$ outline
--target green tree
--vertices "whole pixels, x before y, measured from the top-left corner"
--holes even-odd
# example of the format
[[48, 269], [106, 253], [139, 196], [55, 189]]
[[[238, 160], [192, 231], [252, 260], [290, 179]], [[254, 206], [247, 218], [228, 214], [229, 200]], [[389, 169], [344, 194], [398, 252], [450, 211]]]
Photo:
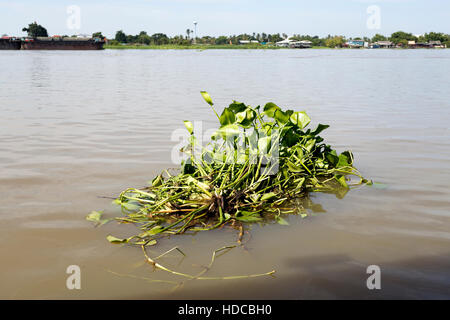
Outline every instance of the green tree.
[[28, 28], [24, 27], [22, 30], [23, 32], [27, 32], [29, 37], [35, 38], [38, 37], [48, 37], [48, 34], [46, 29], [42, 26], [35, 22], [28, 25]]
[[437, 41], [446, 42], [448, 39], [447, 35], [446, 35], [443, 33], [429, 32], [431, 33], [427, 33], [424, 35], [425, 41], [429, 42], [430, 41]]
[[130, 35], [132, 34], [126, 36], [126, 42], [131, 44], [132, 43], [137, 43], [138, 39], [138, 35]]
[[96, 32], [92, 34], [92, 38], [98, 38], [103, 39], [105, 38], [102, 33], [103, 32]]
[[271, 42], [275, 43], [283, 40], [283, 38], [281, 37], [279, 33], [275, 34], [272, 34], [268, 36], [269, 43], [270, 42]]
[[125, 33], [121, 30], [120, 30], [116, 32], [115, 39], [117, 41], [120, 43], [126, 43], [127, 41], [127, 37]]
[[344, 43], [344, 38], [341, 36], [335, 36], [325, 40], [325, 45], [330, 48], [342, 47], [342, 46]]
[[145, 31], [141, 31], [137, 37], [137, 38], [136, 42], [139, 43], [149, 45], [151, 42], [151, 37]]
[[372, 38], [371, 41], [373, 42], [384, 41], [388, 39], [383, 35], [379, 34], [375, 34]]
[[151, 42], [157, 45], [162, 45], [167, 44], [169, 43], [169, 39], [166, 34], [160, 33], [156, 33], [151, 36]]
[[416, 41], [417, 39], [415, 36], [410, 33], [408, 33], [401, 31], [399, 31], [392, 34], [391, 33], [390, 41], [391, 41], [397, 44], [398, 43], [403, 43], [406, 41], [412, 41], [412, 40]]
[[228, 38], [225, 36], [219, 36], [219, 37], [215, 39], [215, 44], [218, 45], [223, 45], [228, 43]]

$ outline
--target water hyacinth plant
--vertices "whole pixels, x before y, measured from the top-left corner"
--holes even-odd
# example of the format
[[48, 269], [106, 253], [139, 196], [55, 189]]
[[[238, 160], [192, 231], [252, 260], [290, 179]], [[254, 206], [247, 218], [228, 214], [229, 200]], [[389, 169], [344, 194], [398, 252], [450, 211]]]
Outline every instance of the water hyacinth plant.
[[[219, 116], [208, 93], [201, 92], [204, 99], [208, 103], [219, 120], [220, 126], [211, 138], [211, 142], [204, 146], [199, 145], [194, 133], [193, 124], [189, 121], [184, 122], [190, 136], [187, 145], [181, 150], [188, 156], [181, 162], [181, 171], [171, 174], [168, 169], [154, 178], [150, 186], [143, 189], [129, 188], [123, 191], [115, 201], [122, 209], [124, 216], [115, 219], [121, 223], [135, 223], [140, 230], [136, 235], [123, 239], [109, 236], [108, 241], [115, 243], [126, 243], [142, 245], [153, 245], [162, 236], [210, 230], [226, 225], [240, 229], [241, 238], [244, 223], [258, 222], [270, 219], [286, 225], [282, 216], [287, 213], [304, 215], [304, 209], [298, 204], [298, 200], [307, 196], [308, 192], [333, 192], [337, 194], [345, 193], [352, 186], [368, 183], [353, 166], [353, 155], [348, 150], [339, 154], [320, 137], [320, 133], [330, 126], [319, 124], [314, 130], [306, 129], [311, 120], [304, 111], [283, 110], [275, 104], [270, 102], [263, 107], [253, 107], [234, 101]], [[101, 221], [98, 214], [92, 220]]]

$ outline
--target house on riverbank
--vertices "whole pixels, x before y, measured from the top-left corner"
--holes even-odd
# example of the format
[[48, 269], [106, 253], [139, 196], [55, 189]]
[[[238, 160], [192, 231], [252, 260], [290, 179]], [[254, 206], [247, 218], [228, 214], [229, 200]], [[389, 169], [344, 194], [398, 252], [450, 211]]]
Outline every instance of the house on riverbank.
[[289, 38], [287, 38], [281, 41], [277, 42], [276, 41], [276, 46], [281, 47], [300, 48], [311, 48], [312, 46], [312, 42], [308, 40], [296, 40]]
[[372, 43], [370, 46], [370, 48], [391, 48], [395, 47], [394, 43], [390, 41], [379, 41]]
[[369, 46], [368, 42], [366, 42], [363, 40], [348, 40], [344, 45], [344, 47], [353, 48], [368, 48]]

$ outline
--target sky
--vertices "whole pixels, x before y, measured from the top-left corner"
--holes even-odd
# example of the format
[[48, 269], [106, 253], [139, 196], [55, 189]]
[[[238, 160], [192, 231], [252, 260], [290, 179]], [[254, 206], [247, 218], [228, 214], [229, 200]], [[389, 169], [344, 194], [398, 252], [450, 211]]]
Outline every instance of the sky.
[[197, 36], [209, 35], [214, 36], [247, 33], [267, 33], [306, 34], [324, 36], [330, 34], [350, 37], [363, 36], [372, 36], [377, 33], [388, 35], [400, 29], [417, 35], [432, 31], [450, 33], [450, 1], [446, 0], [224, 0], [61, 0], [0, 0], [0, 35], [4, 34], [20, 36], [25, 35], [22, 28], [35, 21], [47, 28], [49, 35], [91, 34], [100, 30], [106, 37], [113, 37], [117, 30], [122, 30], [128, 34], [136, 34], [143, 30], [150, 34], [161, 32], [171, 36], [179, 34], [186, 35], [186, 29], [194, 29], [193, 21], [197, 21]]

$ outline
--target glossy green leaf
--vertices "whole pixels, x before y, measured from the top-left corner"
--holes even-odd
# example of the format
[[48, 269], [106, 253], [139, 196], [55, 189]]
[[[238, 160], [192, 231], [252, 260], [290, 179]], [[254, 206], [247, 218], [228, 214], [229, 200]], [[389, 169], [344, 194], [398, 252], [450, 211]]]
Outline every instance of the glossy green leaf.
[[162, 185], [163, 181], [163, 179], [161, 175], [159, 175], [153, 179], [152, 182], [152, 186], [155, 187]]
[[334, 166], [336, 166], [337, 165], [339, 161], [339, 156], [338, 158], [337, 154], [335, 150], [332, 150], [332, 151], [326, 154], [326, 159]]
[[307, 114], [303, 111], [301, 112], [295, 112], [290, 116], [290, 120], [293, 124], [297, 126], [301, 129], [305, 128], [310, 122], [311, 120]]
[[237, 136], [241, 133], [240, 132], [238, 125], [234, 124], [229, 124], [231, 125], [226, 125], [221, 127], [218, 131], [218, 133], [222, 136], [225, 141], [228, 137], [228, 139], [231, 137]]
[[277, 223], [281, 225], [289, 225], [289, 223], [283, 218], [279, 216], [277, 216], [276, 219]]
[[111, 235], [109, 235], [108, 234], [107, 239], [110, 243], [127, 243], [128, 241], [129, 240], [125, 238], [125, 239], [118, 238]]
[[315, 136], [319, 134], [324, 130], [330, 127], [328, 126], [330, 125], [327, 125], [319, 124], [317, 128], [313, 131], [310, 134], [310, 135]]
[[291, 161], [287, 161], [287, 165], [289, 169], [289, 171], [294, 172], [300, 172], [304, 171], [303, 167], [298, 166], [294, 164]]
[[271, 102], [268, 102], [264, 107], [264, 113], [268, 116], [272, 118], [274, 118], [275, 112], [280, 109], [277, 105]]
[[194, 129], [192, 122], [185, 120], [184, 123], [185, 126], [188, 131], [192, 136]]
[[253, 122], [256, 118], [256, 112], [253, 110], [249, 108], [245, 110], [236, 114], [236, 121], [242, 126], [246, 128], [252, 127], [251, 126]]
[[97, 223], [101, 221], [101, 218], [103, 211], [92, 211], [91, 213], [86, 216], [86, 220], [93, 222], [97, 222]]
[[244, 216], [236, 217], [237, 220], [244, 222], [250, 222], [248, 223], [254, 222], [258, 222], [263, 220], [260, 216], [252, 215], [248, 216]]
[[285, 112], [284, 112], [280, 109], [276, 109], [274, 113], [274, 118], [281, 124], [285, 124], [289, 121], [290, 117], [289, 113]]
[[234, 124], [236, 120], [235, 114], [227, 108], [225, 108], [222, 113], [219, 119], [220, 121], [221, 126], [225, 126], [227, 125]]
[[91, 213], [86, 216], [86, 220], [89, 221], [93, 222], [97, 225], [95, 226], [100, 226], [110, 221], [112, 219], [101, 219], [103, 212], [104, 211], [92, 211]]
[[268, 192], [270, 193], [266, 193], [262, 195], [261, 200], [262, 201], [269, 201], [275, 199], [277, 197], [276, 193], [272, 192]]
[[270, 151], [271, 143], [271, 137], [269, 136], [265, 137], [263, 137], [258, 139], [258, 149], [261, 154], [264, 154]]
[[205, 101], [210, 105], [213, 106], [213, 102], [209, 94], [205, 91], [202, 91], [200, 92]]
[[234, 101], [233, 103], [229, 105], [229, 110], [236, 114], [242, 112], [246, 110], [248, 108], [245, 105], [245, 104], [238, 102]]

